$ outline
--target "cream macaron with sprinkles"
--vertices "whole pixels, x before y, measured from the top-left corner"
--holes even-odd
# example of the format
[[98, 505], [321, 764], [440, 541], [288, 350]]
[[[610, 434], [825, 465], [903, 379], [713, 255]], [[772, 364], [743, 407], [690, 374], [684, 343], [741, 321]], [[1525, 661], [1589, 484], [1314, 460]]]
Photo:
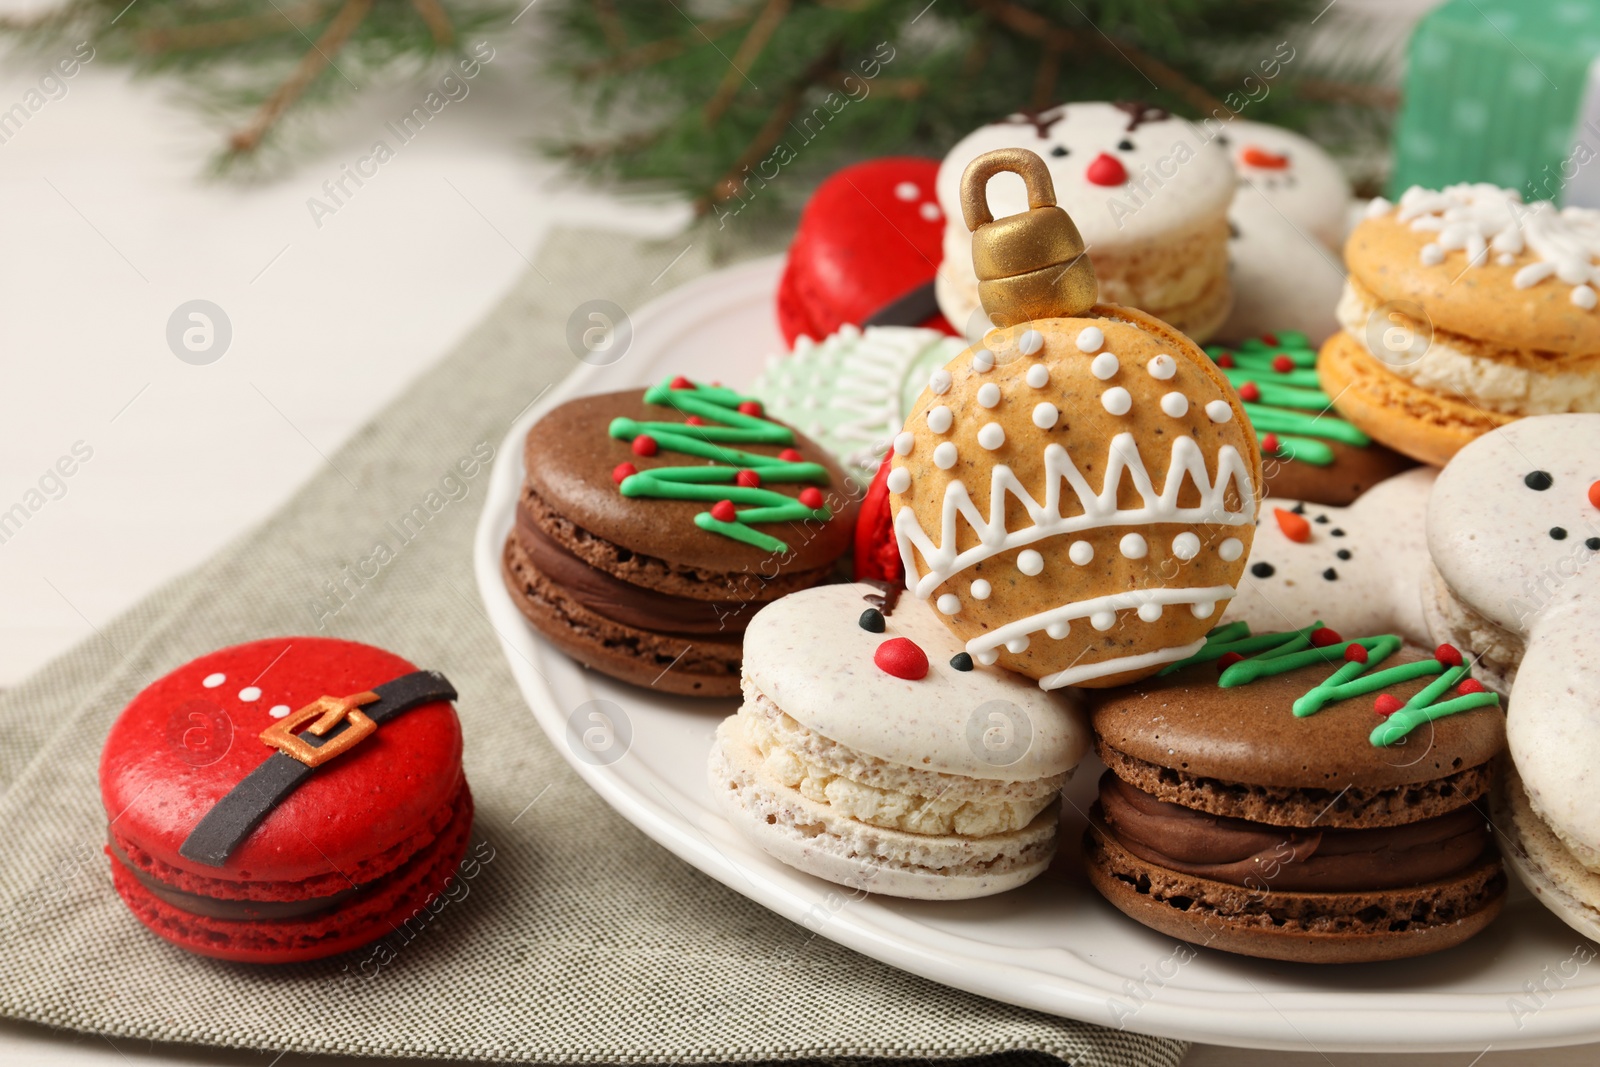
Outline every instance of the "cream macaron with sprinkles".
[[1059, 791], [1091, 743], [1086, 721], [1069, 697], [1042, 692], [1020, 676], [977, 666], [927, 604], [888, 585], [857, 583], [819, 587], [782, 598], [759, 611], [745, 634], [742, 707], [718, 727], [708, 769], [712, 794], [730, 823], [780, 862], [844, 886], [891, 896], [925, 899], [960, 899], [990, 895], [1018, 887], [1043, 873], [1057, 849]]

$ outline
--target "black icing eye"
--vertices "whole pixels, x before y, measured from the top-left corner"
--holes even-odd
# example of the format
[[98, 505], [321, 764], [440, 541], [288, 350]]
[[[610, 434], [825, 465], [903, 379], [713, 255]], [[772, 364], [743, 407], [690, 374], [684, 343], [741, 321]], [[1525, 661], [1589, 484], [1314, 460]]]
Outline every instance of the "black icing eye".
[[1065, 146], [1057, 145], [1050, 150], [1050, 155], [1058, 158], [1068, 156], [1070, 150]]
[[1341, 528], [1334, 528], [1329, 531], [1331, 536], [1338, 537], [1345, 537], [1345, 531]]
[[858, 620], [859, 626], [864, 630], [874, 633], [883, 633], [886, 629], [886, 622], [881, 612], [874, 608], [869, 608], [863, 611]]
[[1525, 476], [1524, 481], [1528, 488], [1538, 491], [1548, 490], [1553, 485], [1553, 478], [1547, 471], [1537, 470]]
[[1600, 537], [1590, 537], [1585, 542], [1585, 547], [1592, 551], [1600, 551]]
[[1214, 138], [1218, 144], [1225, 147], [1230, 145], [1231, 141], [1226, 134], [1220, 133]]
[[1251, 572], [1253, 576], [1264, 579], [1269, 578], [1275, 573], [1275, 569], [1271, 564], [1264, 562], [1259, 562], [1251, 566]]
[[951, 657], [950, 664], [953, 669], [963, 672], [971, 672], [974, 668], [974, 663], [971, 656], [965, 652], [960, 652]]
[[1549, 532], [1549, 536], [1553, 539], [1558, 541], [1566, 539], [1568, 533], [1566, 529], [1561, 527], [1552, 527]]
[[1336, 554], [1337, 558], [1347, 561], [1352, 558], [1352, 554], [1350, 550], [1346, 549], [1339, 549]]
[[1117, 146], [1118, 150], [1126, 152], [1130, 152], [1135, 150], [1135, 145], [1130, 139], [1122, 139]]
[[1338, 576], [1336, 569], [1330, 567], [1323, 572], [1322, 575], [1326, 580], [1332, 581], [1337, 580]]

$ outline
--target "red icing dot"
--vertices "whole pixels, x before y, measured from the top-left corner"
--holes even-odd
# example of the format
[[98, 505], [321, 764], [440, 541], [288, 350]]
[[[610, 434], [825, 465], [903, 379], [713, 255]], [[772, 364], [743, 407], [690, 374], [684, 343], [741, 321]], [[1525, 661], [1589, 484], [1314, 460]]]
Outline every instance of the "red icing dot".
[[1279, 344], [1279, 340], [1276, 334], [1272, 333], [1265, 333], [1261, 335], [1261, 339], [1268, 347], [1277, 347]]
[[1314, 647], [1325, 647], [1342, 643], [1344, 639], [1337, 631], [1326, 627], [1320, 627], [1310, 634], [1310, 641]]
[[746, 400], [739, 404], [737, 410], [742, 414], [759, 417], [763, 415], [763, 409], [760, 402], [753, 400]]
[[1435, 649], [1434, 658], [1444, 665], [1451, 667], [1460, 666], [1463, 662], [1462, 653], [1452, 645], [1447, 643], [1442, 643]]
[[1273, 433], [1266, 433], [1261, 439], [1260, 444], [1263, 452], [1274, 455], [1278, 453], [1280, 445], [1279, 438]]
[[793, 448], [785, 448], [779, 454], [778, 458], [787, 462], [798, 462], [802, 460], [801, 452]]
[[1403, 702], [1388, 694], [1381, 694], [1375, 699], [1374, 708], [1376, 714], [1387, 717], [1404, 707]]
[[735, 522], [737, 518], [734, 503], [730, 500], [721, 500], [714, 504], [710, 510], [711, 516], [719, 522], [730, 523]]
[[1367, 663], [1369, 659], [1369, 654], [1367, 650], [1364, 646], [1357, 644], [1351, 644], [1345, 649], [1344, 658], [1347, 662]]
[[1227, 652], [1220, 657], [1217, 662], [1217, 666], [1219, 673], [1223, 672], [1229, 667], [1236, 663], [1243, 661], [1245, 657], [1241, 654], [1237, 652]]
[[670, 383], [670, 388], [676, 390], [693, 389], [693, 383], [682, 375], [674, 377]]
[[617, 465], [612, 472], [612, 477], [614, 482], [620, 485], [627, 477], [637, 473], [637, 469], [632, 463], [624, 462]]
[[1588, 499], [1592, 506], [1600, 509], [1600, 481], [1593, 482], [1587, 491]]
[[1486, 691], [1486, 687], [1475, 679], [1467, 677], [1460, 684], [1457, 688], [1457, 692], [1462, 695], [1469, 695]]
[[658, 451], [658, 444], [652, 436], [641, 434], [634, 439], [631, 446], [633, 452], [637, 455], [647, 457], [656, 455]]
[[1101, 186], [1119, 186], [1127, 180], [1127, 171], [1123, 164], [1113, 156], [1102, 152], [1088, 166], [1085, 171], [1085, 177], [1090, 183]]
[[1217, 366], [1224, 369], [1230, 369], [1235, 366], [1235, 362], [1231, 353], [1227, 352], [1223, 352], [1218, 354], [1215, 361]]
[[919, 680], [927, 676], [929, 664], [926, 654], [912, 641], [902, 636], [883, 641], [875, 650], [874, 661], [877, 666], [890, 675], [907, 680]]
[[823, 495], [817, 487], [807, 487], [800, 492], [798, 499], [801, 504], [810, 508], [820, 508], [823, 503]]
[[762, 483], [759, 474], [752, 470], [738, 470], [735, 479], [736, 484], [743, 487], [758, 487]]
[[1311, 525], [1304, 516], [1282, 508], [1274, 508], [1274, 516], [1281, 531], [1288, 539], [1297, 543], [1308, 543], [1312, 536]]
[[1238, 392], [1241, 399], [1247, 401], [1254, 402], [1260, 400], [1260, 392], [1258, 387], [1254, 381], [1247, 381], [1240, 385]]
[[1280, 353], [1274, 357], [1271, 365], [1274, 370], [1280, 373], [1286, 373], [1290, 371], [1294, 368], [1294, 364], [1291, 358], [1286, 354]]
[[705, 424], [705, 420], [697, 415], [688, 415], [685, 421], [687, 425], [700, 426]]

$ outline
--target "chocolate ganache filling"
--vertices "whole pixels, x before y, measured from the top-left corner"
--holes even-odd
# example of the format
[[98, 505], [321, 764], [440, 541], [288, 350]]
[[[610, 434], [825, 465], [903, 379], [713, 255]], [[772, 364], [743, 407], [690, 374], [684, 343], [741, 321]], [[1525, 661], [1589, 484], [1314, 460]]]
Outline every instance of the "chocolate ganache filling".
[[298, 900], [274, 901], [212, 897], [180, 889], [162, 882], [133, 864], [114, 839], [109, 837], [108, 844], [113, 858], [118, 862], [155, 897], [170, 906], [194, 915], [220, 920], [242, 922], [306, 920], [330, 914], [353, 898], [370, 889], [372, 884], [353, 887], [328, 896]]
[[1215, 815], [1163, 801], [1132, 786], [1108, 771], [1100, 780], [1100, 807], [1105, 823], [1126, 850], [1151, 863], [1180, 872], [1228, 884], [1273, 891], [1340, 892], [1396, 888], [1421, 884], [1455, 875], [1475, 864], [1491, 841], [1486, 819], [1469, 805], [1443, 815], [1405, 825], [1367, 829], [1333, 829], [1284, 827]]

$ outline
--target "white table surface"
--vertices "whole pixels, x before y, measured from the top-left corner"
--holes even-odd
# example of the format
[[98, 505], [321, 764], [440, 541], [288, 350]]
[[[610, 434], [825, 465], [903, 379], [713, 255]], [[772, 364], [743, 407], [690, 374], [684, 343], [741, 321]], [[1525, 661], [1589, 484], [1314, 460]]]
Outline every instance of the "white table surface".
[[[490, 37], [498, 55], [464, 100], [452, 104], [319, 228], [305, 203], [421, 95], [414, 88], [377, 89], [324, 123], [321, 148], [300, 157], [289, 175], [266, 185], [221, 184], [202, 177], [202, 162], [218, 136], [161, 81], [131, 81], [122, 70], [92, 61], [0, 147], [0, 383], [0, 513], [25, 499], [44, 473], [81, 441], [93, 454], [0, 547], [0, 687], [14, 683], [277, 508], [340, 443], [485, 314], [528, 264], [552, 224], [592, 225], [663, 237], [680, 230], [689, 216], [681, 203], [624, 199], [577, 186], [526, 148], [544, 115], [563, 113], [558, 89], [528, 90], [526, 25]], [[97, 1038], [0, 1021], [0, 1062], [82, 1067], [136, 1064], [332, 1065], [336, 1058], [187, 1049]], [[1600, 1046], [1554, 1052], [1400, 1057], [1249, 1052], [1201, 1046], [1185, 1062], [1204, 1067], [1460, 1067], [1539, 1063], [1560, 1067], [1595, 1064]], [[177, 360], [167, 343], [167, 320], [176, 307], [196, 298], [221, 306], [234, 331], [228, 352], [200, 367]], [[46, 60], [10, 57], [0, 69], [0, 111], [23, 98], [49, 66]], [[33, 5], [3, 0], [0, 13]]]

